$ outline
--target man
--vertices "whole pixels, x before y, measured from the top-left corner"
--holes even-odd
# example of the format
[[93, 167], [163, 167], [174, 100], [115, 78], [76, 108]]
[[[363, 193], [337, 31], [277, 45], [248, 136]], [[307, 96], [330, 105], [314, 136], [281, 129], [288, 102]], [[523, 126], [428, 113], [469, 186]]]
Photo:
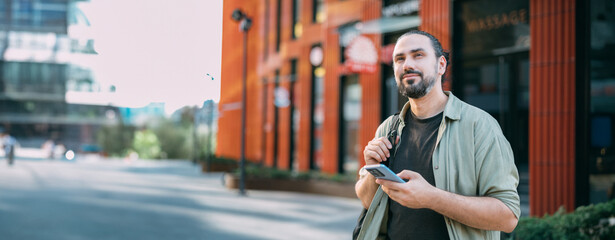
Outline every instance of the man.
[[5, 128], [0, 128], [0, 140], [4, 149], [5, 153], [5, 156], [7, 160], [8, 165], [13, 165], [14, 161], [15, 151], [15, 147], [16, 141], [14, 137], [10, 136], [10, 134], [3, 129]]
[[500, 231], [512, 232], [517, 224], [520, 213], [519, 198], [516, 188], [518, 184], [518, 175], [510, 145], [503, 135], [497, 121], [485, 112], [458, 99], [451, 93], [442, 91], [442, 77], [446, 70], [447, 58], [438, 40], [428, 33], [414, 30], [400, 36], [392, 53], [395, 78], [400, 92], [409, 99], [400, 113], [397, 143], [396, 149], [392, 151], [392, 144], [386, 137], [391, 125], [392, 116], [381, 124], [374, 139], [364, 148], [364, 164], [379, 164], [395, 153], [394, 157], [390, 159], [389, 167], [407, 182], [399, 183], [375, 178], [362, 168], [355, 189], [365, 209], [369, 207], [379, 187], [388, 195], [388, 210], [383, 221], [387, 223], [386, 237], [390, 239], [499, 239]]

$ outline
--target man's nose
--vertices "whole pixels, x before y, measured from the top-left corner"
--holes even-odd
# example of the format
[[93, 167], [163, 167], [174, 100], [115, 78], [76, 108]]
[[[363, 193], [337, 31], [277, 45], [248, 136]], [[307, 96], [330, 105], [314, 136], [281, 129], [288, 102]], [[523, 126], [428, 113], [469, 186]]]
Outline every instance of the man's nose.
[[416, 70], [416, 66], [415, 61], [412, 61], [414, 60], [408, 58], [404, 61], [403, 66], [404, 71], [411, 70]]

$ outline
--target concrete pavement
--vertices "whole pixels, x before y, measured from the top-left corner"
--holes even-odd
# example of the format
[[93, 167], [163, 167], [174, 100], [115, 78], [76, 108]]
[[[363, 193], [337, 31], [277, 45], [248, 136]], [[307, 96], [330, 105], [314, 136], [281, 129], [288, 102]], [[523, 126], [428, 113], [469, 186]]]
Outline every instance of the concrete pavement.
[[350, 239], [352, 230], [361, 208], [359, 200], [297, 193], [257, 191], [249, 191], [245, 198], [221, 186], [222, 174], [202, 174], [199, 168], [186, 161], [134, 161], [90, 159], [73, 161], [44, 160], [34, 161], [17, 160], [14, 166], [8, 167], [3, 158], [0, 162], [0, 239], [305, 239]]

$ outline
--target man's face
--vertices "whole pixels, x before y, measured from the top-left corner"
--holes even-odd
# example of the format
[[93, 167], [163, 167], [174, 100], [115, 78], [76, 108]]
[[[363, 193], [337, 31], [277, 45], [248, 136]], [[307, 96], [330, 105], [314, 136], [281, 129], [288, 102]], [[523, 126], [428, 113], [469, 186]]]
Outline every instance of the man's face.
[[402, 95], [410, 98], [417, 99], [422, 97], [429, 93], [442, 74], [439, 66], [441, 61], [435, 57], [435, 52], [429, 38], [419, 34], [414, 34], [400, 38], [394, 49], [393, 56], [393, 63], [394, 73], [399, 90]]

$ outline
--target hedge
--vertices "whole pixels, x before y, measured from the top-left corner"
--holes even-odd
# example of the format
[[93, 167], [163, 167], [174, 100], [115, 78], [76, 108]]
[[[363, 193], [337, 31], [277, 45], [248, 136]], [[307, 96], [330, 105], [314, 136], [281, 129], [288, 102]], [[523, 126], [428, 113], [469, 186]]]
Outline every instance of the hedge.
[[562, 208], [552, 215], [546, 215], [540, 218], [536, 217], [529, 217], [521, 218], [516, 229], [512, 235], [512, 239], [521, 239], [525, 240], [540, 239], [540, 240], [549, 239], [615, 239], [615, 199], [608, 202], [579, 207], [574, 212], [568, 213]]

